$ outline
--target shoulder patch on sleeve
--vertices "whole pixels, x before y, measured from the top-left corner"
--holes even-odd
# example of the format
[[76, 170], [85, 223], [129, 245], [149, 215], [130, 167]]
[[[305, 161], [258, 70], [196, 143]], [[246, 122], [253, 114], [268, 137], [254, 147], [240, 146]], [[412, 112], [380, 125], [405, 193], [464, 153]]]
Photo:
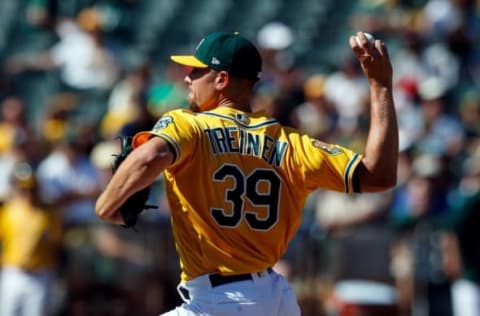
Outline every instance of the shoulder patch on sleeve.
[[168, 125], [174, 122], [174, 120], [172, 116], [167, 115], [165, 116], [164, 116], [157, 121], [153, 128], [154, 130], [166, 128]]
[[334, 156], [339, 154], [343, 153], [342, 149], [334, 145], [326, 143], [316, 139], [312, 139], [312, 144], [313, 146], [322, 150], [329, 154]]

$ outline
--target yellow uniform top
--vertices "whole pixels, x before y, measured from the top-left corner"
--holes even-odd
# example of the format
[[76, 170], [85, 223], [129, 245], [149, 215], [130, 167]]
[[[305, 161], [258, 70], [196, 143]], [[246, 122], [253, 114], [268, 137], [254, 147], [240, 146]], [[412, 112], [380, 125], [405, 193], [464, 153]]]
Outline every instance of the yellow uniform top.
[[2, 265], [12, 266], [32, 271], [52, 268], [56, 257], [56, 250], [61, 239], [61, 224], [59, 219], [54, 212], [34, 208], [26, 201], [17, 197], [6, 203], [0, 211], [0, 241], [2, 244], [1, 261]]
[[167, 194], [171, 210], [173, 233], [182, 269], [182, 282], [206, 273], [239, 274], [265, 270], [273, 265], [284, 253], [288, 243], [294, 236], [301, 221], [301, 212], [308, 194], [319, 187], [338, 191], [353, 192], [352, 175], [362, 156], [338, 145], [330, 145], [314, 139], [291, 128], [283, 127], [274, 119], [270, 118], [263, 112], [249, 113], [226, 107], [220, 107], [208, 112], [196, 113], [184, 110], [175, 110], [167, 113], [157, 122], [152, 131], [136, 134], [133, 143], [135, 148], [154, 135], [162, 138], [170, 145], [175, 157], [174, 163], [164, 172]]

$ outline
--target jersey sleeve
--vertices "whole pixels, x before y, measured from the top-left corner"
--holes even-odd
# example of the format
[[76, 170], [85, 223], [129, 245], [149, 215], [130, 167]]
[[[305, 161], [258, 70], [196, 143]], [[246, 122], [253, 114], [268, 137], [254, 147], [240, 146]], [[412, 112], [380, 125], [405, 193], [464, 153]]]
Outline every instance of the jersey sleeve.
[[349, 193], [357, 192], [358, 190], [354, 184], [354, 172], [361, 160], [363, 156], [339, 145], [326, 143], [312, 138], [307, 135], [298, 135], [298, 141], [300, 146], [296, 146], [295, 159], [299, 167], [302, 171], [301, 176], [306, 189], [310, 191], [320, 188]]
[[176, 165], [189, 158], [193, 153], [198, 142], [198, 131], [197, 126], [195, 123], [194, 115], [192, 112], [184, 110], [174, 110], [164, 114], [156, 123], [151, 131], [138, 132], [134, 137], [132, 144], [134, 148], [138, 147], [152, 137], [156, 136], [161, 138], [167, 142], [174, 155], [174, 160], [173, 165]]

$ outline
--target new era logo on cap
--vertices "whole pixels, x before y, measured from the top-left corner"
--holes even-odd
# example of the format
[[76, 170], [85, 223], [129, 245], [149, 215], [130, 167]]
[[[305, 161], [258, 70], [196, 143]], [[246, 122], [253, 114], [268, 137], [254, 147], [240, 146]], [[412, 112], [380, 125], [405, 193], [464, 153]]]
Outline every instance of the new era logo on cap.
[[250, 41], [236, 33], [216, 32], [205, 36], [198, 44], [194, 55], [170, 56], [174, 62], [184, 65], [199, 68], [210, 68], [219, 71], [223, 70], [228, 72], [230, 75], [255, 80], [260, 78], [262, 62], [260, 55], [257, 49]]

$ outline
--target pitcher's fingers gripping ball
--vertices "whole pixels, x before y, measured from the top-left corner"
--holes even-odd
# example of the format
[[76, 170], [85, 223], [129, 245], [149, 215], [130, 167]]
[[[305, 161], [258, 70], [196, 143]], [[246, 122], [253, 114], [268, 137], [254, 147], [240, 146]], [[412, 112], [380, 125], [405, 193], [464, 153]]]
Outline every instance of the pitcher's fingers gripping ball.
[[356, 35], [350, 37], [350, 45], [354, 53], [357, 57], [366, 76], [370, 83], [379, 84], [385, 86], [391, 86], [392, 67], [386, 45], [382, 40], [374, 38], [371, 34], [363, 32], [357, 32]]
[[[369, 42], [372, 44], [376, 43], [375, 42], [375, 38], [372, 34], [365, 32], [358, 32], [360, 33], [364, 34], [363, 35], [367, 40]], [[358, 45], [361, 46], [361, 39], [358, 34], [356, 37], [355, 35], [355, 39]]]

